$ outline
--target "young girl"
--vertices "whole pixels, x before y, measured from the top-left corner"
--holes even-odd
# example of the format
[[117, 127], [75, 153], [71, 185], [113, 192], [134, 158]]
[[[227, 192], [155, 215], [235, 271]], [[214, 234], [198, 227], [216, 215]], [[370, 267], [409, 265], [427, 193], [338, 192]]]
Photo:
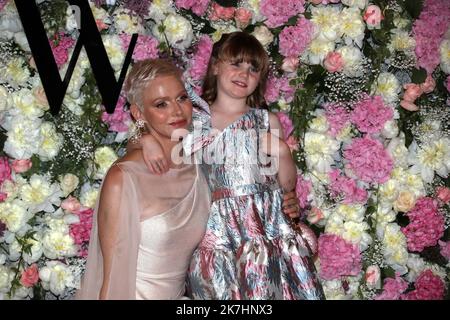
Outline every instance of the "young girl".
[[[287, 218], [282, 212], [283, 193], [295, 189], [296, 168], [287, 145], [282, 141], [281, 126], [276, 116], [263, 109], [257, 108], [262, 105], [269, 62], [265, 50], [256, 38], [242, 31], [225, 35], [214, 45], [203, 89], [203, 100], [194, 96], [192, 101], [202, 109], [194, 113], [194, 130], [182, 141], [187, 152], [196, 152], [212, 193], [212, 203], [205, 236], [193, 254], [188, 274], [188, 282], [191, 295], [194, 299], [319, 299], [324, 297], [316, 275], [308, 245], [301, 235], [295, 232]], [[263, 155], [276, 155], [269, 163]]]

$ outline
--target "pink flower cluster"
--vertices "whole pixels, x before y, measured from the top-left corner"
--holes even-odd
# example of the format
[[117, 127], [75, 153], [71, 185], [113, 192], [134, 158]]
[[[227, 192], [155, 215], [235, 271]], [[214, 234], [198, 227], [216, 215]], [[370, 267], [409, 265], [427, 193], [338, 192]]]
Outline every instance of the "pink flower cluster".
[[402, 295], [402, 300], [442, 300], [444, 296], [445, 285], [441, 278], [433, 273], [431, 270], [427, 269], [420, 274], [415, 283], [415, 290]]
[[417, 201], [414, 208], [406, 214], [411, 222], [405, 227], [401, 228], [401, 230], [405, 235], [407, 239], [407, 244], [408, 250], [415, 252], [422, 252], [426, 247], [435, 246], [444, 233], [444, 223], [445, 223], [443, 215], [438, 210], [437, 201], [428, 197], [423, 197]]
[[289, 136], [290, 136], [294, 129], [294, 127], [292, 121], [289, 117], [285, 112], [277, 112], [276, 114], [281, 124], [283, 131], [283, 135], [286, 140]]
[[312, 185], [311, 181], [308, 181], [304, 179], [302, 175], [298, 175], [297, 177], [296, 186], [296, 194], [301, 208], [306, 208], [308, 204], [308, 197], [311, 191], [312, 187]]
[[205, 13], [207, 9], [209, 4], [209, 0], [176, 0], [175, 3], [178, 8], [189, 9], [191, 9], [196, 15], [201, 16]]
[[[75, 243], [80, 246], [89, 241], [90, 237], [90, 233], [92, 228], [93, 216], [94, 211], [90, 208], [82, 208], [74, 213], [78, 215], [80, 222], [75, 224], [71, 224], [69, 232]], [[80, 256], [85, 257], [87, 256], [87, 252], [85, 250], [81, 250], [79, 253]]]
[[325, 115], [329, 124], [329, 128], [328, 132], [331, 136], [335, 137], [339, 134], [342, 129], [350, 123], [350, 115], [348, 111], [344, 107], [337, 105], [332, 104], [328, 104], [324, 106], [326, 111]]
[[11, 180], [11, 168], [7, 157], [0, 157], [0, 186], [2, 185], [5, 180]]
[[297, 57], [301, 55], [305, 50], [308, 46], [313, 38], [314, 34], [314, 24], [304, 17], [300, 17], [298, 20], [296, 25], [284, 28], [281, 32], [279, 36], [279, 44], [280, 52], [283, 56], [288, 57]]
[[419, 66], [427, 70], [430, 75], [440, 62], [439, 47], [444, 35], [450, 24], [450, 19], [447, 18], [450, 16], [450, 7], [447, 1], [439, 0], [424, 0], [423, 9], [418, 19], [414, 23], [412, 30], [416, 43], [415, 52]]
[[66, 36], [64, 33], [60, 32], [56, 34], [55, 34], [54, 38], [49, 40], [55, 60], [57, 64], [58, 68], [59, 68], [67, 62], [68, 58], [68, 52], [71, 47], [75, 44], [75, 40], [69, 36]]
[[320, 270], [319, 274], [322, 279], [327, 280], [337, 279], [341, 276], [355, 276], [360, 272], [362, 267], [360, 250], [357, 245], [349, 243], [339, 236], [332, 234], [322, 234], [319, 239], [318, 249], [318, 253], [320, 261]]
[[287, 103], [291, 102], [293, 98], [294, 92], [294, 88], [289, 85], [289, 80], [284, 76], [277, 78], [273, 76], [270, 76], [267, 82], [266, 89], [264, 96], [265, 99], [268, 104], [276, 102], [282, 95]]
[[213, 21], [222, 20], [229, 20], [233, 18], [235, 14], [235, 10], [237, 10], [233, 7], [224, 7], [215, 2], [213, 2], [212, 7], [212, 9], [209, 15], [209, 19]]
[[393, 109], [385, 105], [381, 96], [365, 96], [355, 104], [354, 109], [350, 117], [351, 121], [356, 125], [359, 131], [366, 133], [376, 133], [383, 129], [385, 123], [393, 118]]
[[375, 296], [374, 300], [398, 300], [401, 298], [402, 294], [408, 287], [408, 282], [406, 281], [397, 274], [396, 275], [395, 279], [393, 278], [387, 278], [384, 280], [383, 291], [382, 293], [376, 296]]
[[[147, 59], [151, 59], [158, 58], [159, 54], [158, 45], [159, 45], [158, 41], [154, 38], [150, 36], [144, 35], [139, 35], [137, 41], [136, 45], [134, 49], [132, 57], [134, 61], [139, 61]], [[131, 35], [125, 34], [121, 34], [120, 37], [123, 50], [126, 52], [130, 43], [131, 39]]]
[[358, 187], [355, 180], [345, 176], [340, 175], [340, 172], [337, 168], [329, 173], [330, 183], [329, 187], [330, 187], [331, 194], [335, 197], [339, 195], [344, 195], [343, 203], [347, 204], [358, 203], [364, 204], [367, 200], [368, 194], [366, 190]]
[[122, 96], [120, 96], [113, 114], [110, 114], [104, 111], [101, 118], [104, 122], [108, 124], [110, 131], [121, 132], [127, 132], [129, 128], [128, 127], [127, 123], [131, 122], [130, 113], [124, 110], [125, 102], [126, 104], [126, 99]]
[[192, 79], [196, 81], [203, 79], [206, 74], [209, 60], [212, 52], [213, 42], [209, 36], [204, 35], [198, 40], [196, 51], [191, 63], [191, 66], [189, 70], [189, 73]]
[[380, 142], [368, 136], [361, 138], [355, 138], [349, 146], [344, 151], [344, 156], [347, 162], [347, 168], [351, 170], [358, 178], [365, 182], [372, 183], [384, 183], [389, 179], [393, 166], [393, 161], [388, 153]]
[[260, 12], [268, 19], [264, 22], [268, 27], [273, 28], [280, 26], [286, 23], [289, 19], [289, 18], [305, 11], [304, 4], [305, 4], [305, 0], [261, 0], [260, 5]]

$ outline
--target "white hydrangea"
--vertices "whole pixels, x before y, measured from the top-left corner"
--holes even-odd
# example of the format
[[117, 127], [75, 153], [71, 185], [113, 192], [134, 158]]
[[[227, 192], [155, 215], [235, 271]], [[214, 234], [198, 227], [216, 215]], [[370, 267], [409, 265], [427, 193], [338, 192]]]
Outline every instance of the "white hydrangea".
[[12, 201], [2, 202], [0, 204], [0, 220], [6, 224], [8, 230], [13, 233], [18, 232], [25, 227], [27, 222], [33, 215], [33, 214], [28, 211], [26, 203], [18, 199]]
[[306, 132], [304, 142], [305, 146], [304, 146], [306, 158], [306, 162], [309, 169], [314, 169], [320, 172], [329, 172], [339, 149], [340, 143], [331, 137], [327, 135], [319, 133], [311, 132]]
[[21, 198], [28, 206], [28, 210], [33, 213], [41, 211], [50, 212], [55, 212], [55, 206], [59, 206], [61, 202], [62, 192], [60, 187], [58, 183], [50, 183], [48, 176], [44, 176], [36, 174], [33, 174], [30, 178], [29, 183], [22, 186], [20, 193]]
[[39, 270], [39, 276], [42, 282], [42, 285], [45, 290], [50, 290], [54, 294], [58, 296], [64, 294], [65, 290], [72, 288], [76, 288], [75, 279], [68, 266], [58, 261], [48, 261], [44, 267]]
[[401, 90], [401, 86], [400, 83], [393, 73], [386, 72], [381, 72], [378, 77], [376, 81], [372, 84], [372, 94], [379, 95], [383, 98], [384, 102], [390, 104], [394, 103], [399, 100], [399, 94]]

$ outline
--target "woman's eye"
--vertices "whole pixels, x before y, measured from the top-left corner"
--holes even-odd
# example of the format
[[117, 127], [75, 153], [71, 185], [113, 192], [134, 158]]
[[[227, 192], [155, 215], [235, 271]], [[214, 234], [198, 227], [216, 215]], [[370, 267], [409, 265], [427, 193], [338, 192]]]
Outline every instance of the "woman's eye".
[[166, 102], [159, 102], [155, 105], [156, 107], [157, 108], [163, 108], [167, 105]]

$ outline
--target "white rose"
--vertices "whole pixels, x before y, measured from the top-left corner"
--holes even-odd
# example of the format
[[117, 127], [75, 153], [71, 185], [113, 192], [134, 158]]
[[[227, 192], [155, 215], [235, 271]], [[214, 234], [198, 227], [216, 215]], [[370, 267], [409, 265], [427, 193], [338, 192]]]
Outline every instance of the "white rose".
[[172, 0], [153, 0], [150, 5], [149, 8], [148, 13], [148, 17], [153, 20], [158, 24], [159, 24], [164, 20], [167, 15], [171, 13], [175, 13], [175, 10], [174, 5]]
[[342, 0], [341, 2], [346, 5], [350, 7], [356, 7], [362, 10], [368, 5], [368, 0]]
[[125, 52], [122, 48], [120, 37], [116, 35], [103, 35], [102, 40], [104, 45], [109, 59], [114, 70], [115, 70], [116, 76], [120, 73], [125, 56]]
[[273, 42], [274, 38], [273, 34], [271, 32], [266, 26], [262, 25], [261, 26], [257, 26], [254, 30], [252, 34], [266, 49], [267, 47], [267, 46]]
[[0, 67], [0, 71], [3, 73], [0, 75], [0, 79], [4, 78], [4, 81], [8, 83], [15, 88], [25, 85], [27, 81], [30, 77], [30, 73], [27, 67], [25, 67], [26, 64], [24, 59], [21, 57], [17, 57], [10, 60], [9, 61], [4, 68]]
[[39, 146], [41, 140], [40, 131], [40, 125], [41, 121], [39, 118], [31, 120], [20, 116], [11, 119], [10, 125], [11, 129], [6, 134], [8, 137], [4, 146], [4, 151], [11, 157], [15, 159], [29, 159], [34, 154], [38, 152]]
[[440, 47], [440, 58], [441, 60], [440, 65], [442, 70], [447, 74], [449, 74], [450, 72], [450, 40], [446, 39], [447, 40], [442, 41]]
[[28, 211], [24, 202], [17, 199], [14, 200], [9, 202], [4, 202], [0, 203], [0, 217], [2, 221], [6, 224], [7, 228], [10, 232], [17, 232], [24, 228], [27, 222], [33, 215]]
[[399, 130], [397, 123], [397, 121], [393, 120], [387, 120], [385, 124], [381, 132], [381, 133], [385, 138], [390, 139], [397, 137]]
[[70, 193], [76, 189], [79, 183], [79, 179], [76, 175], [69, 173], [63, 176], [59, 176], [60, 185], [63, 192], [63, 197], [67, 197]]
[[335, 41], [324, 41], [319, 39], [315, 39], [311, 41], [311, 42], [307, 50], [301, 58], [314, 65], [321, 64], [327, 55], [335, 49]]
[[56, 128], [54, 124], [50, 122], [44, 122], [40, 128], [40, 132], [42, 137], [42, 141], [39, 150], [38, 154], [43, 161], [48, 161], [54, 159], [59, 152], [63, 144], [63, 139], [62, 135], [61, 135], [56, 132]]
[[312, 132], [306, 132], [304, 142], [305, 145], [304, 148], [306, 156], [306, 161], [308, 168], [316, 170], [320, 172], [329, 172], [339, 149], [340, 145], [336, 140], [329, 136], [324, 134]]
[[141, 24], [140, 24], [137, 16], [133, 15], [130, 11], [125, 9], [114, 13], [114, 17], [116, 30], [117, 33], [123, 33], [132, 34], [136, 33], [139, 34], [143, 34], [145, 31]]
[[0, 293], [4, 293], [8, 292], [11, 286], [11, 283], [14, 277], [14, 272], [8, 267], [1, 265], [0, 266]]
[[86, 184], [83, 185], [81, 189], [80, 202], [83, 206], [91, 208], [94, 208], [96, 203], [99, 192], [98, 188], [93, 187], [86, 183]]
[[46, 257], [50, 259], [59, 259], [65, 257], [70, 257], [75, 256], [77, 252], [77, 248], [72, 237], [67, 233], [63, 233], [58, 230], [48, 229], [50, 230], [45, 231], [42, 240], [43, 252]]
[[395, 29], [391, 30], [391, 39], [389, 44], [388, 47], [391, 51], [400, 51], [408, 53], [412, 53], [412, 52], [415, 47], [415, 42], [414, 38], [410, 36], [409, 32], [401, 29]]
[[67, 265], [64, 264], [58, 261], [49, 261], [44, 267], [39, 270], [39, 276], [42, 282], [43, 288], [46, 290], [50, 290], [53, 294], [58, 295], [62, 295], [67, 288], [75, 288], [74, 277]]
[[376, 81], [372, 84], [372, 90], [373, 94], [377, 94], [382, 96], [383, 100], [387, 103], [393, 103], [399, 100], [399, 94], [401, 90], [400, 82], [398, 80], [392, 73], [386, 72], [381, 72]]
[[14, 38], [15, 42], [19, 45], [22, 50], [26, 52], [30, 52], [31, 50], [26, 36], [24, 32], [22, 31], [21, 31], [14, 34]]
[[363, 251], [367, 249], [372, 242], [372, 237], [365, 231], [369, 229], [369, 225], [365, 222], [360, 222], [362, 223], [352, 221], [348, 221], [344, 223], [343, 227], [342, 238], [354, 244], [359, 245], [360, 250]]
[[32, 119], [40, 117], [44, 114], [44, 110], [37, 105], [32, 92], [28, 89], [24, 88], [20, 90], [13, 93], [8, 97], [9, 111], [12, 116], [17, 116], [21, 115], [27, 118]]
[[358, 76], [361, 72], [360, 68], [362, 59], [362, 54], [360, 50], [354, 46], [344, 46], [336, 50], [341, 56], [344, 62], [344, 66], [343, 73], [347, 74], [349, 76]]
[[[40, 235], [36, 233], [34, 236], [35, 239], [27, 238], [27, 245], [31, 245], [30, 249], [32, 253], [24, 252], [22, 257], [26, 263], [31, 264], [38, 261], [43, 254], [43, 250]], [[9, 251], [10, 255], [9, 256], [10, 260], [17, 260], [20, 256], [22, 249], [22, 247], [16, 239], [9, 245]]]
[[8, 91], [2, 86], [0, 86], [0, 113], [5, 112], [8, 106], [7, 99], [9, 95]]
[[94, 161], [97, 166], [97, 170], [96, 174], [98, 178], [103, 178], [106, 173], [112, 164], [116, 161], [118, 157], [114, 151], [109, 147], [108, 146], [104, 146], [97, 149], [94, 154]]
[[311, 20], [316, 27], [317, 37], [316, 39], [323, 42], [336, 42], [342, 35], [342, 30], [340, 26], [340, 12], [338, 7], [332, 6], [315, 6], [311, 7], [310, 6], [312, 15]]
[[323, 114], [321, 114], [314, 118], [313, 118], [309, 124], [309, 129], [314, 132], [321, 133], [325, 133], [328, 131], [329, 127], [329, 125], [326, 116]]
[[29, 184], [22, 185], [20, 195], [21, 193], [21, 199], [29, 206], [28, 209], [30, 212], [35, 213], [40, 211], [51, 212], [55, 211], [54, 205], [59, 206], [61, 202], [62, 192], [58, 184], [56, 183], [51, 184], [48, 177], [34, 174], [30, 177]]
[[338, 214], [344, 219], [347, 221], [362, 222], [364, 219], [365, 209], [363, 205], [361, 205], [357, 204], [353, 205], [342, 204], [337, 207], [336, 212]]
[[[180, 15], [176, 14], [170, 14], [163, 20], [164, 32], [170, 45], [175, 48], [182, 50], [187, 48], [191, 45], [193, 38], [193, 32], [192, 27], [189, 21], [185, 18]], [[158, 29], [158, 26], [155, 26], [154, 30], [154, 34], [158, 37], [161, 42], [165, 39]]]
[[340, 17], [340, 27], [346, 44], [351, 44], [351, 41], [354, 41], [360, 48], [362, 45], [362, 41], [364, 37], [365, 28], [365, 24], [362, 18], [360, 10], [354, 7], [350, 8], [346, 8], [341, 12]]

